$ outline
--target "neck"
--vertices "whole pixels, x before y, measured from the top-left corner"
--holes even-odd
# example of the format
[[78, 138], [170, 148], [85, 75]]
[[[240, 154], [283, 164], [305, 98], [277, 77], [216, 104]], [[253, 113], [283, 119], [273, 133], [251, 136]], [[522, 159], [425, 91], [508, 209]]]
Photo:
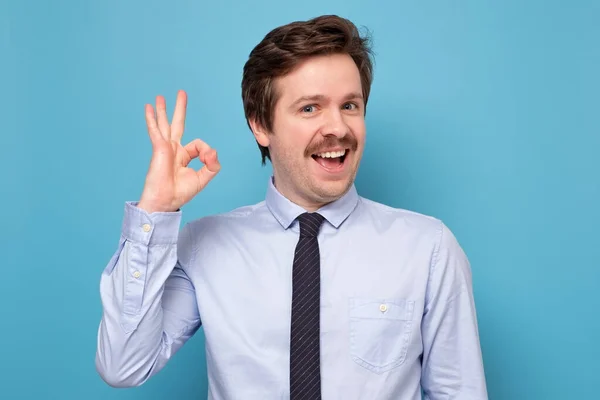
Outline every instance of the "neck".
[[335, 200], [325, 201], [317, 201], [309, 199], [299, 193], [292, 188], [288, 187], [283, 184], [279, 184], [275, 176], [273, 178], [273, 184], [279, 193], [293, 203], [299, 206], [308, 212], [313, 212], [319, 209], [329, 203]]
[[273, 175], [272, 182], [277, 191], [284, 197], [291, 202], [299, 206], [308, 212], [314, 212], [323, 207], [340, 199], [347, 194], [352, 187], [352, 185], [348, 185], [342, 193], [337, 193], [333, 196], [319, 196], [316, 192], [312, 198], [296, 190], [294, 186], [289, 186], [277, 181], [276, 175]]

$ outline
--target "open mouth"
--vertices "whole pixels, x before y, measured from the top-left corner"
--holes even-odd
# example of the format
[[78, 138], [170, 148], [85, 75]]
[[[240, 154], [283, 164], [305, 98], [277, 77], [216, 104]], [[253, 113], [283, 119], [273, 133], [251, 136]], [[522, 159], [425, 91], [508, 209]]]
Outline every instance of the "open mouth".
[[312, 155], [312, 158], [320, 165], [327, 170], [333, 171], [341, 169], [343, 165], [349, 150], [345, 149], [340, 151], [326, 152], [315, 154]]

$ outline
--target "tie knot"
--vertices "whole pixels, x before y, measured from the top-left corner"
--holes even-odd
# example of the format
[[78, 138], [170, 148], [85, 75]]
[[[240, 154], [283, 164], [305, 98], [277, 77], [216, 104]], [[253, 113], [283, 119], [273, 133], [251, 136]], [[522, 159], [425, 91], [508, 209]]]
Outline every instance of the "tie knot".
[[300, 236], [316, 237], [318, 234], [321, 225], [324, 220], [323, 216], [317, 213], [304, 213], [297, 217], [300, 225]]

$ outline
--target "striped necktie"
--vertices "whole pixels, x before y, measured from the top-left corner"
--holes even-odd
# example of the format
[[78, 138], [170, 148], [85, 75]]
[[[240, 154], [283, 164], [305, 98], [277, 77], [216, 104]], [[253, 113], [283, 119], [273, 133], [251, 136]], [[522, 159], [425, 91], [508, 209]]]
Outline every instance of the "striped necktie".
[[300, 228], [300, 235], [295, 252], [293, 268], [290, 357], [290, 400], [312, 400], [321, 399], [320, 348], [320, 254], [317, 236], [324, 217], [317, 213], [304, 213], [298, 217]]

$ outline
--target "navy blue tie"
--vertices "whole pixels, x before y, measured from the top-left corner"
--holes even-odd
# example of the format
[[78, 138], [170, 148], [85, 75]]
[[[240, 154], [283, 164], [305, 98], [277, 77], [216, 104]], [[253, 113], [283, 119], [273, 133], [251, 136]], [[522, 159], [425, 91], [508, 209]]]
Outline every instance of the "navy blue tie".
[[300, 228], [300, 237], [296, 247], [293, 265], [290, 358], [290, 400], [321, 400], [320, 347], [320, 255], [317, 236], [323, 221], [324, 217], [317, 213], [304, 213], [298, 217]]

